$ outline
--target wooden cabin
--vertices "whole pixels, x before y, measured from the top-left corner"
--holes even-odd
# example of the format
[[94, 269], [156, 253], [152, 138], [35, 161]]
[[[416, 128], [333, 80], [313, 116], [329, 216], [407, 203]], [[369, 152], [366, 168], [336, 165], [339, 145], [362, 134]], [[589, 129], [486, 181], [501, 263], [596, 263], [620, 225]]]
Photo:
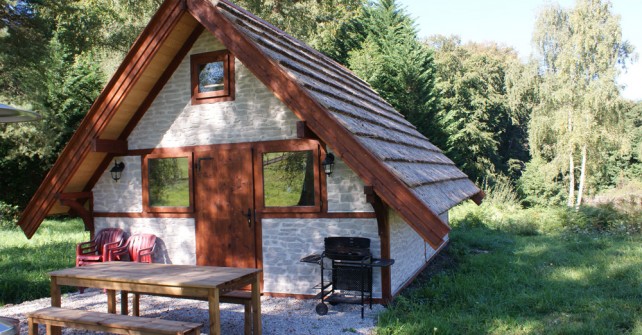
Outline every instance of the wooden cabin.
[[373, 255], [397, 260], [392, 267], [375, 272], [374, 289], [376, 298], [391, 299], [419, 273], [448, 240], [448, 209], [469, 198], [479, 203], [484, 195], [451, 161], [375, 91], [346, 68], [227, 0], [168, 0], [163, 3], [102, 92], [23, 213], [19, 224], [30, 239], [47, 215], [69, 213], [80, 216], [91, 233], [107, 227], [121, 227], [129, 233], [155, 233], [159, 240], [154, 262], [263, 268], [263, 289], [267, 295], [305, 297], [316, 295], [319, 270], [298, 260], [303, 256], [322, 250], [324, 236], [354, 236], [371, 238]]

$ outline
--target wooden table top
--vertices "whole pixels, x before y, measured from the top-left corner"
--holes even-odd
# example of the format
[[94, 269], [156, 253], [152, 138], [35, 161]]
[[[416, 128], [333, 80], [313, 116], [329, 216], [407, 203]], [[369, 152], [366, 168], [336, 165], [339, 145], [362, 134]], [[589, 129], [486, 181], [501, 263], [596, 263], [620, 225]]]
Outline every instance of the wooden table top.
[[248, 277], [253, 277], [261, 271], [260, 269], [204, 266], [189, 265], [155, 264], [132, 262], [105, 262], [85, 266], [65, 269], [49, 272], [49, 276], [60, 278], [69, 278], [118, 282], [149, 284], [164, 286], [199, 288], [213, 288]]

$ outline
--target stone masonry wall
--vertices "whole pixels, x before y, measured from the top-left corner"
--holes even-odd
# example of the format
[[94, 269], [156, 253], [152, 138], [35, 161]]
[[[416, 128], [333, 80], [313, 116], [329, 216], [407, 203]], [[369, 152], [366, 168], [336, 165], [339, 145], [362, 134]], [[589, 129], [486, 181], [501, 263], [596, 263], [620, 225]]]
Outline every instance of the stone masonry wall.
[[121, 179], [115, 182], [111, 177], [110, 169], [115, 165], [113, 160], [99, 179], [93, 189], [93, 203], [95, 212], [132, 212], [139, 213], [143, 211], [142, 198], [141, 156], [128, 156], [126, 157], [116, 157], [116, 160], [125, 164], [125, 168], [122, 173]]
[[[392, 293], [395, 294], [415, 275], [436, 252], [428, 243], [407, 224], [394, 210], [390, 210], [389, 219], [391, 230], [391, 257], [396, 260], [391, 270], [392, 276], [391, 281]], [[448, 223], [448, 215], [447, 213], [440, 218]]]
[[[262, 224], [263, 237], [264, 285], [264, 292], [313, 295], [319, 293], [319, 289], [313, 287], [320, 283], [320, 268], [317, 264], [300, 263], [300, 259], [307, 255], [322, 252], [324, 247], [324, 238], [330, 236], [346, 236], [365, 237], [371, 239], [371, 250], [375, 257], [380, 257], [380, 243], [376, 220], [370, 219], [263, 219]], [[381, 297], [381, 275], [378, 268], [373, 273], [373, 297]]]
[[366, 201], [366, 197], [364, 191], [364, 185], [362, 181], [355, 172], [350, 169], [344, 162], [335, 155], [335, 161], [334, 172], [326, 178], [327, 186], [328, 212], [374, 212], [373, 207]]
[[[235, 100], [208, 104], [191, 105], [190, 78], [190, 58], [188, 54], [182, 62], [143, 117], [128, 139], [129, 149], [141, 149], [167, 147], [177, 147], [212, 144], [262, 141], [288, 139], [296, 139], [296, 123], [299, 119], [290, 110], [239, 61], [235, 61], [235, 75], [236, 81]], [[189, 54], [194, 54], [223, 49], [222, 45], [209, 32], [204, 32], [194, 45]]]
[[[238, 60], [235, 64], [236, 95], [233, 101], [190, 106], [190, 66], [188, 55], [159, 94], [128, 139], [129, 150], [142, 149], [290, 139], [296, 139], [296, 116]], [[324, 236], [358, 236], [371, 238], [373, 255], [380, 256], [380, 243], [375, 219], [266, 219], [262, 221], [263, 233], [263, 256], [266, 292], [316, 295], [318, 290], [313, 288], [320, 281], [319, 266], [299, 262], [300, 258], [308, 254], [322, 251]], [[95, 218], [96, 230], [108, 227], [121, 227], [130, 234], [138, 232], [155, 233], [159, 238], [159, 245], [153, 259], [158, 262], [180, 264], [195, 264], [195, 220], [187, 218]], [[95, 211], [113, 213], [142, 213], [142, 189], [141, 156], [116, 157], [126, 165], [122, 179], [117, 182], [112, 180], [108, 168], [93, 189]], [[329, 212], [373, 212], [372, 206], [367, 203], [361, 179], [337, 157], [333, 174], [327, 178], [328, 208]], [[419, 251], [419, 260], [425, 260], [424, 250], [411, 229], [398, 218], [392, 226], [392, 239], [393, 257], [398, 261], [393, 267], [393, 290], [403, 284], [420, 266], [416, 256]], [[195, 44], [190, 54], [224, 49], [222, 45], [206, 31]], [[380, 271], [376, 269], [374, 275], [375, 297], [381, 297]]]
[[110, 227], [115, 227], [120, 228], [127, 232], [127, 236], [138, 233], [149, 233], [157, 235], [157, 242], [153, 257], [153, 262], [157, 263], [174, 264], [187, 264], [192, 265], [196, 264], [195, 249], [195, 224], [194, 219], [188, 218], [95, 218], [95, 225], [96, 231]]

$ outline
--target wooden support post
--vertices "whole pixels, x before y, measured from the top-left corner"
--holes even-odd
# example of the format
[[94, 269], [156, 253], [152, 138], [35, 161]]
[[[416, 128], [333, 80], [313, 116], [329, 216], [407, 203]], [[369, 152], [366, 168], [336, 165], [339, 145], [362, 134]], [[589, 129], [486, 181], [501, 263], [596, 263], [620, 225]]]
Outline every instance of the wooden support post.
[[[62, 205], [70, 207], [70, 211], [82, 218], [83, 222], [85, 226], [85, 230], [89, 231], [92, 239], [93, 239], [94, 235], [93, 201], [93, 192], [77, 192], [73, 193], [60, 193], [56, 195]], [[89, 203], [89, 208], [86, 208], [84, 204], [88, 201]]]
[[[390, 225], [388, 217], [388, 208], [386, 205], [376, 193], [373, 186], [364, 186], [364, 192], [366, 195], [366, 200], [373, 206], [377, 220], [378, 232], [380, 238], [381, 250], [381, 258], [386, 259], [391, 259], [390, 230]], [[389, 266], [381, 268], [382, 298], [384, 304], [389, 304], [392, 300], [391, 275], [391, 270]]]

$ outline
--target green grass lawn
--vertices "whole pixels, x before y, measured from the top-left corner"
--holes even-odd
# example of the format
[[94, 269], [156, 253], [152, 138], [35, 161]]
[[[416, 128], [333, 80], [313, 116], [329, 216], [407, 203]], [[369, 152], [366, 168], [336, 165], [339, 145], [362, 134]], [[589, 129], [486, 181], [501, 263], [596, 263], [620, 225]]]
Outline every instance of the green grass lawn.
[[[47, 273], [54, 270], [71, 267], [75, 265], [75, 244], [89, 239], [89, 233], [84, 231], [84, 227], [80, 219], [67, 219], [65, 220], [46, 220], [31, 240], [27, 239], [22, 231], [16, 227], [9, 228], [0, 226], [0, 306], [50, 296], [50, 281]], [[75, 289], [63, 286], [63, 292]]]
[[[642, 235], [636, 234], [578, 231], [553, 227], [559, 219], [554, 213], [539, 209], [514, 213], [484, 209], [485, 215], [455, 212], [452, 218], [451, 244], [422, 275], [379, 318], [377, 334], [642, 334]], [[0, 228], [0, 306], [49, 296], [49, 271], [74, 266], [75, 243], [89, 239], [80, 220], [46, 220], [31, 241], [17, 228]], [[540, 222], [540, 226], [528, 225], [534, 221]]]
[[476, 224], [470, 225], [463, 224], [454, 227], [449, 248], [437, 260], [380, 318], [377, 334], [642, 334], [642, 235], [559, 232], [535, 233], [531, 230], [518, 229], [523, 234]]

